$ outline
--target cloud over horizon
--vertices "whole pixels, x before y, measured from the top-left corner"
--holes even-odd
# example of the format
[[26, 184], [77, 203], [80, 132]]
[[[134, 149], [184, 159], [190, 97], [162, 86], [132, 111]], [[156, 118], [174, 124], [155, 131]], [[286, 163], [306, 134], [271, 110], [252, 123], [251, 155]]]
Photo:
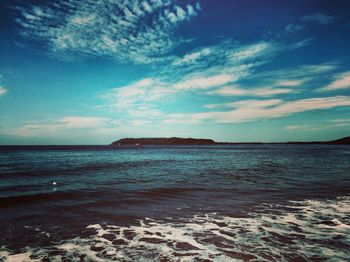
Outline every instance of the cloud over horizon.
[[289, 115], [308, 111], [329, 109], [337, 107], [341, 107], [350, 106], [350, 96], [335, 96], [333, 97], [315, 98], [295, 100], [293, 101], [286, 101], [279, 99], [253, 100], [244, 100], [237, 102], [223, 104], [211, 105], [209, 108], [221, 107], [234, 108], [227, 111], [222, 110], [220, 111], [213, 111], [201, 113], [187, 114], [172, 114], [169, 119], [164, 120], [164, 122], [170, 124], [189, 123], [199, 123], [205, 121], [211, 121], [219, 123], [237, 123], [278, 118]]

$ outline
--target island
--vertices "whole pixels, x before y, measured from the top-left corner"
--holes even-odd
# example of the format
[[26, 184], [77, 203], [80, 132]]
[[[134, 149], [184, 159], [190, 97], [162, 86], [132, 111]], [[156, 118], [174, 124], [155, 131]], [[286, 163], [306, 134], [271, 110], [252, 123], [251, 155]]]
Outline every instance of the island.
[[350, 145], [350, 136], [339, 139], [328, 141], [321, 141], [299, 142], [272, 142], [268, 143], [258, 142], [217, 142], [211, 139], [195, 138], [181, 138], [177, 137], [163, 138], [124, 138], [116, 141], [110, 144], [112, 146], [145, 146], [143, 145], [150, 146], [174, 146], [179, 145], [177, 146], [190, 145], [228, 145], [251, 144], [331, 144], [338, 145], [343, 144]]
[[185, 138], [171, 137], [169, 138], [124, 138], [114, 142], [110, 145], [115, 146], [132, 145], [136, 146], [143, 145], [214, 145], [218, 143], [211, 139], [207, 139]]

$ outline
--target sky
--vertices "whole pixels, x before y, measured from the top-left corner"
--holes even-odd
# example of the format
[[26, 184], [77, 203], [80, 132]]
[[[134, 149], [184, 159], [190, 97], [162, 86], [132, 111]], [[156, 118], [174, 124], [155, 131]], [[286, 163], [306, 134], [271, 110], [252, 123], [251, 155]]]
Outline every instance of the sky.
[[268, 142], [329, 140], [350, 135], [350, 1], [298, 0], [201, 0], [185, 1], [155, 0], [76, 0], [54, 1], [32, 0], [1, 0], [0, 5], [0, 144], [108, 144], [123, 137], [181, 137], [210, 138], [218, 141], [247, 142], [257, 141]]

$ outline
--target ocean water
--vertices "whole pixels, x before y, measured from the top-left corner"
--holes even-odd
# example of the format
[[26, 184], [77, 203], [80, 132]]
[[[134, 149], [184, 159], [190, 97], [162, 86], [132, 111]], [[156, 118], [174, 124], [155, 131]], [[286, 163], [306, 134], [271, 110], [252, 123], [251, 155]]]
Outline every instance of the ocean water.
[[23, 147], [0, 147], [0, 261], [321, 261], [349, 261], [350, 255], [350, 146], [338, 145], [236, 145], [223, 146], [116, 148], [99, 146]]

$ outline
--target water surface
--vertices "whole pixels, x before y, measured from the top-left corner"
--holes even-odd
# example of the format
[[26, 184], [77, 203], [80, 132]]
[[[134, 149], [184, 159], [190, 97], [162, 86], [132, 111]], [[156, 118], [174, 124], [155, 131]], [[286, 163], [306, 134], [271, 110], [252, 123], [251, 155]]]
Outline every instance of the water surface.
[[231, 261], [269, 261], [273, 260], [284, 261], [323, 260], [346, 261], [350, 255], [350, 147], [342, 145], [238, 145], [226, 146], [116, 148], [98, 146], [0, 147], [0, 260], [62, 261]]

